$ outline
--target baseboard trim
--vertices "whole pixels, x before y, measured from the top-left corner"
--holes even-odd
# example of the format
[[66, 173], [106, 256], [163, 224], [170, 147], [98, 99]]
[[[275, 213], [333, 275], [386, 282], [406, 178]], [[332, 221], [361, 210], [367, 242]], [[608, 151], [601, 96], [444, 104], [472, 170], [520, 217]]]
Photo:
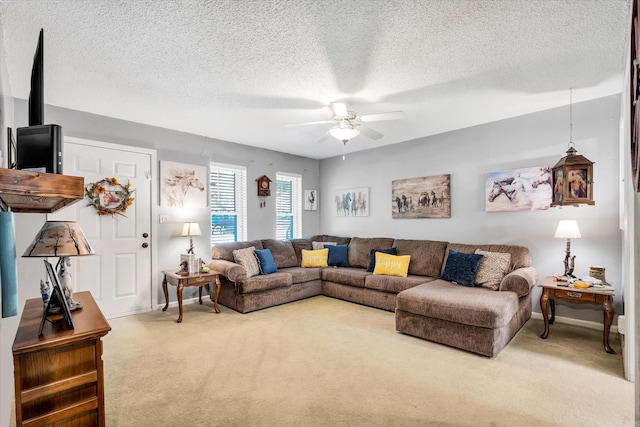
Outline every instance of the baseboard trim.
[[[555, 318], [555, 322], [560, 323], [583, 327], [602, 331], [604, 327], [602, 323], [591, 321], [581, 320], [568, 317], [556, 316]], [[539, 320], [544, 320], [542, 314], [538, 312], [533, 312], [531, 318]], [[617, 325], [612, 325], [610, 331], [612, 333], [618, 333]]]

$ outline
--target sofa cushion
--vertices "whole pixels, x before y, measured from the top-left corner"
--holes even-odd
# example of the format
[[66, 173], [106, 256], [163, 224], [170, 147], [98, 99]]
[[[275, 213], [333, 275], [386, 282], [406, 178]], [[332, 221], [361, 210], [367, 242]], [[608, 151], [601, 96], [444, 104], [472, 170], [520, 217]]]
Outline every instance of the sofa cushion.
[[325, 248], [320, 250], [302, 250], [302, 260], [301, 267], [327, 267], [328, 252], [329, 250]]
[[235, 262], [240, 265], [245, 269], [247, 278], [260, 274], [260, 268], [257, 260], [255, 254], [255, 248], [252, 246], [248, 248], [237, 249], [232, 252]]
[[295, 266], [299, 265], [294, 248], [291, 242], [292, 241], [284, 240], [267, 239], [262, 241], [262, 244], [265, 249], [270, 249], [276, 264], [277, 268], [282, 268]]
[[257, 292], [284, 287], [291, 286], [292, 282], [292, 278], [290, 274], [281, 272], [277, 272], [269, 275], [258, 275], [241, 281], [236, 283], [239, 294], [243, 294]]
[[344, 267], [346, 268], [327, 268], [323, 269], [321, 274], [322, 280], [356, 287], [365, 288], [365, 278], [371, 274], [360, 268]]
[[381, 252], [387, 254], [394, 255], [398, 254], [396, 248], [392, 247], [391, 248], [375, 249], [371, 249], [370, 252], [369, 263], [367, 267], [367, 272], [373, 272], [375, 267], [375, 262], [376, 256], [374, 255], [378, 252]]
[[323, 235], [322, 234], [321, 238], [316, 238], [321, 236], [317, 236], [312, 239], [312, 241], [334, 242], [339, 245], [344, 244], [349, 244], [351, 240], [351, 237], [343, 237], [327, 235]]
[[312, 240], [308, 239], [301, 238], [299, 239], [291, 239], [291, 243], [294, 249], [297, 259], [297, 266], [300, 266], [302, 258], [301, 251], [303, 249], [308, 250], [312, 250]]
[[411, 240], [395, 239], [392, 246], [397, 248], [397, 255], [411, 255], [412, 260], [409, 266], [408, 274], [427, 276], [436, 278], [440, 276], [447, 246], [447, 242], [424, 240]]
[[348, 249], [349, 265], [353, 267], [368, 268], [371, 249], [388, 248], [392, 246], [393, 242], [393, 238], [365, 238], [353, 237], [350, 241]]
[[488, 289], [497, 290], [510, 265], [511, 255], [507, 253], [492, 252], [476, 249], [475, 253], [483, 255], [483, 259], [481, 261], [476, 275], [475, 282], [476, 285], [488, 288]]
[[292, 267], [288, 268], [280, 269], [279, 272], [283, 272], [291, 274], [292, 279], [292, 284], [296, 284], [308, 282], [314, 280], [321, 280], [321, 268], [314, 268]]
[[475, 280], [480, 263], [482, 261], [483, 255], [477, 254], [471, 254], [449, 250], [446, 263], [445, 268], [441, 276], [441, 279], [469, 287], [475, 287]]
[[518, 295], [514, 292], [496, 292], [480, 287], [469, 288], [460, 286], [438, 279], [433, 281], [410, 288], [399, 293], [396, 298], [396, 309], [423, 316], [469, 325], [493, 329], [497, 329], [507, 325], [518, 311]]
[[259, 266], [261, 274], [265, 275], [274, 273], [278, 271], [275, 261], [270, 250], [268, 249], [264, 249], [260, 250], [255, 250], [254, 253], [258, 261]]
[[325, 247], [328, 249], [328, 260], [327, 262], [329, 266], [344, 267], [349, 267], [348, 256], [348, 244], [342, 245], [329, 245]]
[[411, 255], [406, 255], [400, 256], [387, 254], [380, 252], [376, 252], [376, 262], [373, 274], [376, 275], [386, 275], [391, 276], [406, 277], [410, 263]]
[[405, 277], [378, 275], [365, 276], [365, 288], [372, 289], [379, 291], [391, 293], [397, 293], [412, 287], [431, 281], [436, 279], [422, 276], [409, 275]]
[[251, 240], [253, 241], [239, 242], [231, 242], [217, 243], [212, 246], [212, 251], [211, 258], [214, 259], [223, 259], [223, 260], [235, 262], [233, 255], [233, 250], [247, 248], [252, 246], [256, 249], [263, 249], [262, 242], [259, 240]]

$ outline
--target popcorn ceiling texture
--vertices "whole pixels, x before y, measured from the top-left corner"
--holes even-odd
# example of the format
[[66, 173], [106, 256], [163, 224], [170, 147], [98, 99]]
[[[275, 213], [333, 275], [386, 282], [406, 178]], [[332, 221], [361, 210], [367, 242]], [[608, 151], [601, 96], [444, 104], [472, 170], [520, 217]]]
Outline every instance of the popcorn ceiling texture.
[[361, 115], [400, 110], [406, 113], [405, 120], [370, 123], [370, 127], [386, 135], [377, 142], [360, 135], [346, 145], [347, 152], [380, 146], [568, 104], [568, 88], [574, 87], [574, 103], [622, 91], [630, 17], [630, 0], [496, 0], [398, 1], [354, 0], [348, 2], [329, 0], [158, 1], [154, 0], [34, 1], [3, 0], [0, 7], [11, 96], [28, 98], [30, 69], [40, 27], [45, 29], [45, 103], [316, 158], [342, 154], [342, 144], [336, 140], [315, 144], [331, 125], [285, 128], [284, 124], [330, 119], [329, 102], [341, 101]]

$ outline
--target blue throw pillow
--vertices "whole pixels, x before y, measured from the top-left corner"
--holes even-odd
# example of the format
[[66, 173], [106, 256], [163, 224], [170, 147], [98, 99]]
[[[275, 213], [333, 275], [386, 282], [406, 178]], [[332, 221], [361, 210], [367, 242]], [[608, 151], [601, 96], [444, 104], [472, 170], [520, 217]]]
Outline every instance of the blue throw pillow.
[[327, 264], [330, 266], [345, 267], [349, 267], [348, 256], [348, 244], [342, 245], [324, 245], [329, 250]]
[[369, 272], [373, 272], [375, 268], [375, 252], [379, 252], [392, 255], [397, 255], [397, 249], [394, 247], [390, 248], [378, 249], [371, 249], [370, 252], [370, 257], [368, 266], [366, 271]]
[[265, 275], [277, 272], [277, 269], [275, 261], [271, 252], [269, 249], [264, 249], [260, 250], [256, 249], [254, 252], [258, 261], [261, 273], [261, 274]]
[[470, 287], [474, 287], [475, 283], [475, 278], [479, 267], [484, 255], [463, 253], [449, 249], [445, 268], [441, 276], [441, 279], [466, 286]]

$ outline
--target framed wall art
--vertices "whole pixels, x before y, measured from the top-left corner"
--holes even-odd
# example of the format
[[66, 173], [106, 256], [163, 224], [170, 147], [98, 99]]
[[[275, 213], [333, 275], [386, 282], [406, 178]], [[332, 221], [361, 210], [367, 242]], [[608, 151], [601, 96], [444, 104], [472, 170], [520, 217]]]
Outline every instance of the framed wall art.
[[316, 211], [318, 208], [318, 194], [317, 190], [305, 190], [304, 195], [305, 196], [304, 203], [304, 210], [307, 211]]
[[392, 218], [451, 218], [450, 174], [433, 176], [396, 180], [392, 181], [392, 191], [391, 200]]
[[369, 216], [369, 187], [363, 187], [361, 188], [357, 188], [340, 190], [336, 190], [334, 199], [336, 216], [341, 217], [348, 217]]
[[544, 210], [549, 209], [552, 198], [552, 187], [553, 183], [551, 166], [540, 166], [538, 167], [522, 168], [499, 172], [493, 172], [486, 174], [485, 185], [485, 203], [487, 212], [533, 210]]
[[207, 193], [205, 189], [205, 183], [207, 183], [207, 170], [205, 166], [199, 166], [167, 161], [160, 161], [160, 206], [167, 207], [204, 208], [208, 207], [207, 200]]

